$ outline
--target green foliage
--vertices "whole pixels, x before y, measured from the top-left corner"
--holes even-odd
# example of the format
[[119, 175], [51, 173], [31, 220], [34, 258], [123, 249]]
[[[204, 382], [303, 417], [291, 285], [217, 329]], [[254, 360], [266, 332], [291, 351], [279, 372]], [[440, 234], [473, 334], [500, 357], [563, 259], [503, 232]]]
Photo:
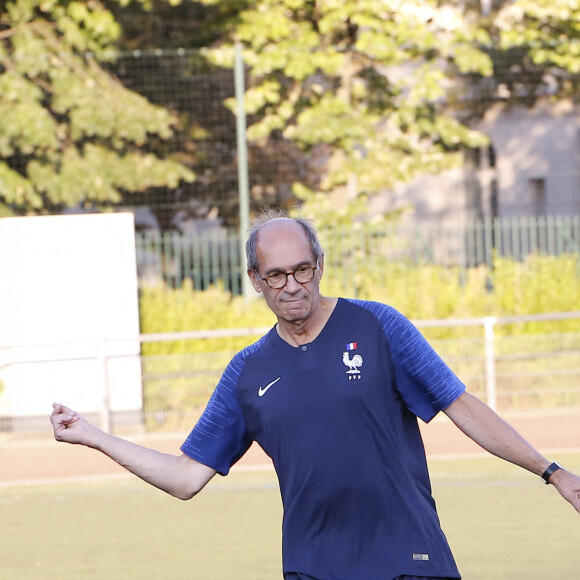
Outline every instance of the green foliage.
[[[250, 79], [246, 102], [250, 114], [257, 113], [259, 119], [247, 132], [251, 139], [264, 140], [274, 131], [279, 131], [307, 151], [322, 148], [328, 161], [323, 181], [311, 189], [324, 193], [333, 192], [356, 180], [355, 194], [370, 195], [420, 174], [437, 172], [457, 164], [460, 158], [455, 154], [466, 146], [471, 147], [486, 142], [485, 137], [451, 119], [444, 105], [445, 85], [460, 73], [491, 75], [491, 59], [477, 47], [489, 38], [460, 8], [440, 5], [432, 0], [419, 0], [404, 3], [379, 0], [348, 0], [317, 2], [306, 0], [257, 0], [239, 13], [239, 22], [232, 27], [231, 40], [243, 43], [245, 61], [249, 68]], [[232, 64], [232, 46], [226, 42], [211, 52], [215, 63]], [[344, 205], [352, 201], [352, 196], [340, 201]]]
[[6, 12], [2, 17], [3, 30], [0, 36], [0, 115], [3, 121], [0, 127], [0, 200], [24, 212], [39, 212], [44, 208], [70, 206], [86, 202], [103, 204], [120, 201], [122, 192], [139, 192], [154, 186], [176, 187], [180, 180], [193, 181], [194, 174], [180, 163], [142, 152], [142, 147], [152, 138], [168, 140], [178, 120], [169, 111], [153, 105], [141, 96], [125, 88], [98, 64], [96, 58], [104, 62], [113, 58], [111, 50], [120, 36], [120, 27], [102, 2], [65, 2], [30, 0], [14, 0], [6, 4]]
[[[559, 256], [531, 256], [524, 263], [496, 257], [492, 273], [483, 266], [466, 270], [461, 268], [408, 264], [404, 262], [386, 262], [379, 268], [372, 260], [362, 261], [357, 270], [335, 268], [327, 264], [321, 290], [327, 296], [355, 296], [359, 298], [384, 302], [393, 306], [413, 320], [451, 319], [511, 316], [580, 310], [580, 269], [578, 256], [573, 253]], [[242, 297], [234, 296], [218, 287], [196, 292], [188, 282], [180, 289], [175, 290], [162, 287], [145, 287], [140, 298], [141, 332], [150, 333], [225, 328], [270, 327], [276, 321], [261, 297], [247, 304]], [[223, 351], [236, 351], [258, 337], [244, 336], [215, 339], [144, 344], [144, 354], [185, 353]], [[497, 334], [512, 335], [521, 333], [580, 332], [580, 320], [571, 319], [559, 321], [533, 322], [497, 326]], [[455, 338], [481, 334], [481, 327], [456, 327], [424, 329], [429, 338]]]
[[[275, 323], [274, 317], [267, 307], [264, 300], [259, 298], [247, 304], [242, 296], [235, 296], [219, 287], [214, 286], [204, 291], [195, 291], [190, 282], [186, 282], [181, 289], [173, 289], [162, 287], [145, 287], [140, 295], [141, 332], [146, 333], [173, 332], [195, 330], [266, 327], [271, 326]], [[219, 350], [235, 351], [247, 345], [252, 337], [245, 336], [199, 340], [158, 343], [148, 343], [143, 345], [144, 354], [207, 352]]]
[[[495, 259], [494, 283], [497, 287], [496, 310], [500, 316], [523, 315], [552, 312], [580, 311], [580, 267], [579, 256], [575, 254], [564, 254], [560, 256], [529, 256], [524, 263], [505, 259]], [[555, 327], [560, 332], [580, 331], [580, 320], [570, 319], [556, 322], [529, 322], [519, 326], [522, 332], [531, 333], [554, 332]], [[514, 326], [507, 326], [497, 330], [510, 334], [515, 332]]]
[[[360, 298], [388, 302], [414, 320], [514, 316], [580, 310], [580, 269], [577, 254], [566, 254], [561, 256], [530, 256], [523, 263], [509, 259], [496, 258], [491, 272], [484, 266], [465, 270], [459, 267], [409, 266], [399, 262], [387, 264], [384, 273], [374, 269], [366, 270], [362, 268], [356, 273], [356, 292]], [[507, 334], [555, 332], [580, 332], [580, 320], [570, 319], [559, 321], [533, 322], [497, 326], [497, 334]], [[452, 327], [427, 329], [425, 333], [434, 338], [450, 338], [480, 333], [480, 328]]]
[[[248, 336], [146, 343], [142, 345], [144, 385], [144, 408], [155, 412], [147, 415], [147, 428], [155, 430], [186, 429], [205, 405], [221, 374], [233, 355], [260, 335]], [[161, 287], [144, 287], [140, 296], [141, 333], [154, 333], [229, 328], [267, 327], [274, 324], [275, 319], [262, 300], [256, 300], [247, 305], [241, 296], [234, 296], [216, 285], [205, 291], [195, 291], [190, 281], [186, 282], [180, 290]]]
[[326, 247], [324, 232], [333, 227], [350, 227], [357, 216], [365, 213], [368, 199], [365, 195], [358, 196], [352, 200], [348, 204], [342, 203], [337, 203], [337, 195], [331, 195], [319, 191], [315, 191], [304, 186], [296, 182], [293, 189], [295, 195], [303, 204], [300, 208], [291, 210], [289, 214], [294, 217], [298, 217], [304, 215], [304, 207], [308, 207], [307, 212], [310, 219], [314, 220], [321, 230], [321, 239], [323, 243], [323, 247]]
[[[379, 264], [371, 258], [352, 261], [359, 264], [356, 270], [347, 264], [344, 269], [327, 265], [321, 289], [326, 296], [353, 296], [390, 304], [414, 321], [510, 316], [580, 310], [580, 269], [578, 255], [532, 256], [524, 262], [495, 258], [492, 273], [483, 267], [468, 269], [409, 264], [401, 261]], [[184, 429], [204, 406], [224, 369], [234, 353], [259, 337], [245, 336], [169, 342], [145, 343], [143, 347], [144, 401], [148, 416], [148, 429]], [[578, 404], [573, 372], [571, 382], [555, 371], [575, 367], [575, 333], [580, 333], [580, 319], [565, 320], [496, 325], [495, 349], [498, 355], [519, 352], [549, 352], [554, 348], [547, 334], [567, 333], [570, 338], [560, 337], [557, 344], [569, 346], [555, 358], [546, 357], [498, 360], [496, 365], [507, 364], [510, 372], [537, 373], [540, 382], [531, 391], [528, 381], [508, 377], [499, 386], [504, 407]], [[269, 328], [276, 321], [261, 297], [247, 304], [242, 297], [234, 296], [218, 287], [196, 292], [189, 282], [180, 289], [175, 290], [162, 287], [147, 287], [142, 290], [140, 305], [142, 333], [155, 333], [222, 328]], [[467, 379], [471, 390], [485, 396], [482, 324], [471, 326], [422, 327], [421, 331], [443, 357], [454, 357], [453, 367], [460, 377]], [[554, 367], [554, 376], [544, 376], [548, 367]], [[362, 258], [362, 248], [353, 252], [357, 259]], [[465, 358], [466, 347], [473, 358]]]
[[526, 48], [533, 62], [537, 65], [548, 67], [554, 65], [565, 71], [576, 74], [580, 73], [580, 40], [579, 36], [580, 8], [580, 0], [518, 0], [507, 4], [499, 13], [496, 22], [500, 35], [500, 45], [504, 50], [515, 47]]

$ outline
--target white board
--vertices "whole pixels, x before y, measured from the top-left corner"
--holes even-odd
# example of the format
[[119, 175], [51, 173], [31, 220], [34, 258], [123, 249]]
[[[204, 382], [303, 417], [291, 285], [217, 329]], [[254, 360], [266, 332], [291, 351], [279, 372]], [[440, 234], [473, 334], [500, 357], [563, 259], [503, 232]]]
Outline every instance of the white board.
[[142, 408], [138, 298], [133, 215], [128, 213], [10, 218], [0, 219], [0, 379], [5, 386], [0, 398], [0, 416], [28, 416], [50, 413], [52, 401], [62, 402], [82, 412], [101, 411], [104, 397], [110, 397], [110, 410], [134, 410]]

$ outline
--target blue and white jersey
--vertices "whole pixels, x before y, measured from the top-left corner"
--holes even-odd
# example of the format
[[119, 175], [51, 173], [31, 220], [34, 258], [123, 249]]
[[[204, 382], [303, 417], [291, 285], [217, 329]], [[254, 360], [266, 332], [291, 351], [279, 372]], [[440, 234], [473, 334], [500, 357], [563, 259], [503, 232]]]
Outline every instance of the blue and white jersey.
[[460, 577], [436, 513], [417, 416], [427, 422], [457, 399], [465, 388], [407, 318], [388, 305], [341, 298], [320, 335], [311, 343], [294, 348], [280, 338], [275, 329], [236, 355], [227, 367], [206, 409], [182, 447], [182, 452], [225, 475], [255, 440], [272, 459], [279, 479], [283, 506], [283, 572], [327, 580], [387, 580], [402, 575]]

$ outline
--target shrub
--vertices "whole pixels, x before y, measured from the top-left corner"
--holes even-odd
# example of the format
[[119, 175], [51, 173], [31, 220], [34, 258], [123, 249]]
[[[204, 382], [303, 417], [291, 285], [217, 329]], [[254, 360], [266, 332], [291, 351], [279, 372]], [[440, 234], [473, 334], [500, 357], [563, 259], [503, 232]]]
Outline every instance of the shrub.
[[[326, 272], [321, 287], [323, 294], [331, 296], [350, 296], [389, 303], [413, 320], [508, 316], [580, 310], [579, 258], [575, 253], [558, 256], [530, 256], [523, 262], [496, 257], [492, 272], [484, 266], [469, 269], [429, 265], [414, 265], [402, 262], [385, 262], [381, 267], [360, 265], [351, 277], [347, 271]], [[141, 329], [142, 333], [155, 333], [223, 328], [270, 327], [276, 322], [261, 296], [246, 302], [242, 296], [234, 296], [218, 285], [203, 291], [194, 290], [190, 282], [186, 282], [182, 288], [144, 287], [140, 297]], [[257, 337], [244, 336], [213, 339], [144, 344], [143, 354], [158, 354], [238, 350]], [[532, 322], [523, 324], [498, 326], [498, 332], [506, 334], [580, 331], [580, 318], [558, 321]], [[425, 334], [432, 338], [459, 338], [481, 334], [481, 327], [440, 327], [426, 330]]]

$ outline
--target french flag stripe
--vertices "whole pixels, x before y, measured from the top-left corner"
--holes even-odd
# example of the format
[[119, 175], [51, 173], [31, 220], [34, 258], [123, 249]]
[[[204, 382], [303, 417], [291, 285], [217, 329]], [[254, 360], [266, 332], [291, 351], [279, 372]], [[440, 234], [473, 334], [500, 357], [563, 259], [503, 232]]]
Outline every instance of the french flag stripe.
[[350, 342], [352, 343], [348, 343], [346, 347], [346, 350], [349, 351], [357, 349], [357, 343], [355, 342]]

